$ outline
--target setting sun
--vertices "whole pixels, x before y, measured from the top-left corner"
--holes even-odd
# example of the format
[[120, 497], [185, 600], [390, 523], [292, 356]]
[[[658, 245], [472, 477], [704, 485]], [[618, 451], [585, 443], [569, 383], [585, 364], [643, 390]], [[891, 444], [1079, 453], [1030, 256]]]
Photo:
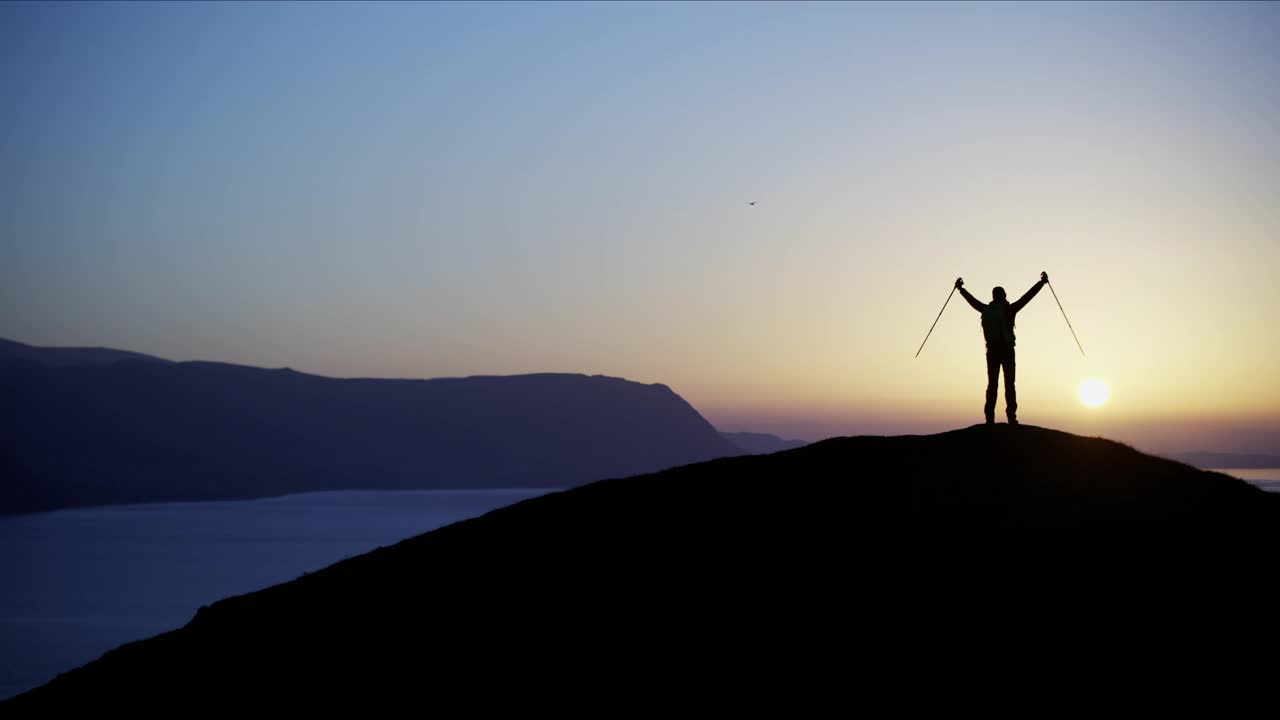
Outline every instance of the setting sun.
[[1095, 408], [1105, 404], [1109, 398], [1109, 390], [1108, 386], [1104, 381], [1094, 378], [1089, 378], [1081, 381], [1078, 390], [1078, 395], [1081, 402], [1088, 407]]

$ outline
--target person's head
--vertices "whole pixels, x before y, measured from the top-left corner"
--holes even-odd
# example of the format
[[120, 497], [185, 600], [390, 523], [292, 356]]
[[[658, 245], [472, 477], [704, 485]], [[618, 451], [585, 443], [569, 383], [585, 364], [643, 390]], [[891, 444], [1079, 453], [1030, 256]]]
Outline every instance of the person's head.
[[1002, 302], [1006, 300], [1006, 294], [1005, 290], [1001, 287], [998, 286], [993, 288], [992, 293], [993, 301], [998, 302]]

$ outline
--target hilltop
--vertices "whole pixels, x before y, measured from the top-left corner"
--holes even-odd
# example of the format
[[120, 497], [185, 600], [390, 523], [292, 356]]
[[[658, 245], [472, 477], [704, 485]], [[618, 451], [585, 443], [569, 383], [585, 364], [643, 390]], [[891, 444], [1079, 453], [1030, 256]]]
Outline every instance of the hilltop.
[[1274, 550], [1280, 526], [1280, 500], [1232, 478], [1146, 455], [1114, 442], [1038, 428], [998, 425], [925, 436], [838, 438], [771, 455], [725, 458], [637, 477], [603, 481], [527, 501], [345, 561], [280, 586], [214, 603], [179, 630], [121, 648], [1, 707], [48, 715], [57, 709], [281, 708], [425, 711], [443, 715], [654, 716], [688, 714], [853, 712], [873, 716], [1087, 717], [1108, 713], [1273, 713], [1280, 708], [1274, 655], [1280, 622], [1266, 605], [1275, 587]]
[[208, 362], [169, 362], [124, 351], [29, 347], [9, 342], [0, 353], [0, 515], [75, 506], [163, 501], [240, 499], [322, 490], [565, 487], [610, 477], [638, 474], [742, 452], [669, 387], [604, 376], [543, 374], [411, 380], [329, 378], [292, 371]]

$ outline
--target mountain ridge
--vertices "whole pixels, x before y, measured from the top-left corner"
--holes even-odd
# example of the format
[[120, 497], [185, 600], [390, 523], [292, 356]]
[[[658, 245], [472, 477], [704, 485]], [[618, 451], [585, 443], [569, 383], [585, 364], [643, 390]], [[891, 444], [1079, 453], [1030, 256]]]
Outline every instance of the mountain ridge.
[[1203, 451], [1175, 454], [1173, 458], [1193, 466], [1206, 469], [1224, 468], [1239, 469], [1280, 468], [1280, 456], [1257, 453], [1227, 453]]
[[0, 337], [0, 360], [25, 360], [47, 365], [66, 366], [105, 364], [128, 360], [157, 363], [168, 363], [173, 361], [155, 356], [136, 352], [103, 347], [72, 346], [62, 347], [35, 346]]
[[205, 361], [153, 363], [129, 358], [70, 367], [14, 358], [0, 363], [0, 467], [11, 480], [0, 485], [0, 514], [89, 505], [181, 500], [242, 499], [308, 491], [346, 489], [431, 489], [481, 487], [562, 487], [614, 476], [640, 473], [742, 452], [719, 434], [691, 405], [666, 385], [637, 383], [620, 378], [563, 373], [423, 379], [331, 378], [292, 371]]
[[745, 452], [753, 454], [765, 454], [802, 447], [811, 443], [806, 441], [791, 439], [784, 439], [779, 436], [768, 433], [754, 432], [731, 432], [721, 431], [721, 435], [731, 441]]

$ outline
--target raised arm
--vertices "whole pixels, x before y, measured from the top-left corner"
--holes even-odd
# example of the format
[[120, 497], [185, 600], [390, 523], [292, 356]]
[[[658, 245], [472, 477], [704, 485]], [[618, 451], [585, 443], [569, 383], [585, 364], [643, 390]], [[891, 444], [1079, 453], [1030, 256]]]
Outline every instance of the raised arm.
[[957, 278], [955, 286], [964, 298], [976, 311], [980, 312], [984, 311], [987, 305], [979, 301], [966, 290], [964, 289], [962, 278]]
[[1048, 283], [1047, 273], [1042, 272], [1040, 281], [1035, 284], [1018, 300], [1011, 305], [1011, 310], [1015, 313], [1019, 311], [1035, 297], [1044, 285]]

